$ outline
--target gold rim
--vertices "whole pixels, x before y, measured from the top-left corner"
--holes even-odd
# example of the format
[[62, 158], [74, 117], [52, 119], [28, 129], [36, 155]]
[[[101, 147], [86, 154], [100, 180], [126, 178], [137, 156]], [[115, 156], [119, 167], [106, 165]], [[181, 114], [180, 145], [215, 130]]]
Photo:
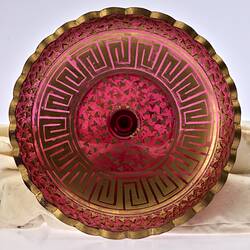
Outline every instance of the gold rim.
[[[241, 133], [240, 121], [241, 111], [237, 96], [237, 91], [234, 82], [230, 76], [226, 65], [221, 58], [217, 54], [209, 42], [204, 38], [196, 33], [190, 26], [167, 15], [159, 12], [152, 12], [146, 9], [134, 7], [124, 8], [110, 7], [112, 8], [106, 8], [99, 11], [88, 12], [77, 19], [66, 23], [57, 29], [54, 33], [43, 40], [38, 46], [33, 54], [29, 57], [24, 66], [21, 74], [17, 80], [14, 88], [13, 95], [9, 110], [9, 118], [10, 122], [9, 133], [10, 141], [13, 148], [13, 155], [25, 184], [33, 193], [42, 206], [50, 212], [54, 214], [57, 218], [68, 225], [73, 226], [79, 230], [88, 234], [101, 236], [107, 238], [113, 239], [134, 238], [141, 238], [162, 233], [167, 231], [178, 225], [182, 224], [191, 218], [197, 213], [207, 206], [213, 198], [216, 193], [219, 192], [225, 183], [230, 172], [235, 162], [237, 149], [240, 141]], [[65, 216], [59, 209], [45, 200], [42, 193], [38, 189], [31, 181], [28, 176], [28, 173], [24, 165], [20, 164], [19, 147], [15, 136], [16, 126], [15, 110], [17, 105], [22, 84], [25, 80], [32, 65], [39, 57], [44, 49], [52, 42], [54, 41], [66, 31], [83, 23], [91, 19], [100, 18], [111, 14], [120, 14], [127, 15], [136, 14], [166, 21], [173, 26], [182, 29], [192, 37], [196, 41], [203, 45], [207, 50], [211, 56], [219, 66], [224, 78], [229, 86], [231, 98], [235, 115], [234, 118], [234, 124], [235, 134], [230, 153], [229, 159], [221, 174], [220, 178], [217, 182], [206, 194], [200, 202], [190, 209], [182, 216], [160, 227], [137, 231], [133, 231], [115, 232], [89, 227], [78, 221]]]

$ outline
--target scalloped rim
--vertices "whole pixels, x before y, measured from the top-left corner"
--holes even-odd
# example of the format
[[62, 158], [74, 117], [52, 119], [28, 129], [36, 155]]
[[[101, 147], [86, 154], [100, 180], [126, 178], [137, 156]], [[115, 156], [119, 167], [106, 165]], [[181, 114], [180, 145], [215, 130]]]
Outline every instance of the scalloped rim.
[[[170, 230], [176, 226], [184, 223], [193, 217], [197, 213], [207, 206], [213, 198], [216, 193], [219, 192], [225, 183], [230, 172], [235, 162], [237, 149], [240, 141], [241, 133], [240, 121], [241, 113], [240, 107], [237, 96], [237, 91], [234, 82], [230, 76], [226, 65], [208, 41], [204, 38], [196, 33], [190, 26], [167, 15], [159, 12], [152, 12], [143, 8], [134, 7], [124, 8], [112, 7], [96, 11], [89, 12], [81, 16], [77, 19], [66, 23], [60, 27], [52, 34], [43, 40], [38, 46], [33, 54], [29, 57], [24, 66], [21, 74], [17, 80], [14, 88], [13, 95], [9, 110], [9, 121], [10, 119], [9, 133], [10, 141], [13, 148], [13, 156], [26, 185], [36, 197], [40, 204], [46, 209], [53, 214], [60, 220], [68, 225], [73, 226], [79, 230], [88, 234], [100, 236], [111, 239], [136, 238], [141, 238], [162, 233]], [[135, 14], [166, 21], [173, 26], [182, 29], [192, 37], [196, 41], [203, 45], [207, 50], [211, 56], [219, 66], [224, 78], [229, 86], [231, 98], [235, 115], [234, 120], [235, 136], [231, 148], [229, 159], [221, 174], [220, 178], [217, 182], [206, 194], [200, 202], [190, 209], [182, 216], [160, 227], [153, 228], [137, 231], [132, 231], [114, 232], [87, 226], [80, 222], [70, 218], [65, 215], [56, 207], [45, 200], [42, 193], [39, 190], [31, 181], [28, 176], [28, 172], [23, 164], [20, 164], [21, 160], [19, 153], [19, 147], [15, 136], [16, 128], [15, 110], [19, 99], [19, 95], [21, 87], [27, 76], [32, 65], [39, 57], [48, 44], [54, 41], [66, 31], [83, 23], [91, 19], [100, 18], [111, 14], [119, 14], [128, 15]]]

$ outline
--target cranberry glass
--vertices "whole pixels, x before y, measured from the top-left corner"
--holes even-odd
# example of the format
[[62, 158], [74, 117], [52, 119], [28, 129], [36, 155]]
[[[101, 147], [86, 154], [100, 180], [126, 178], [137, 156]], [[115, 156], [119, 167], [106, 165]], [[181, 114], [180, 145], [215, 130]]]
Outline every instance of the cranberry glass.
[[173, 25], [172, 19], [157, 18], [138, 13], [124, 14], [112, 10], [110, 14], [79, 19], [77, 23], [63, 27], [46, 42], [24, 70], [24, 77], [18, 87], [19, 94], [13, 112], [16, 122], [15, 136], [20, 152], [16, 160], [21, 168], [27, 184], [36, 195], [41, 203], [63, 221], [89, 233], [113, 238], [134, 237], [141, 237], [165, 231], [183, 222], [197, 212], [209, 198], [225, 172], [235, 134], [234, 126], [235, 112], [226, 77], [220, 66], [206, 46], [196, 39], [180, 25]]

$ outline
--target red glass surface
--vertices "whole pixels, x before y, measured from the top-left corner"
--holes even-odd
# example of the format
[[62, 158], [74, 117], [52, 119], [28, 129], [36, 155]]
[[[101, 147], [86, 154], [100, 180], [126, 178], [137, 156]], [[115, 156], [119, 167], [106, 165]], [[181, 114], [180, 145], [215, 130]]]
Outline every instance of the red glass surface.
[[234, 113], [229, 87], [219, 66], [204, 46], [192, 38], [188, 33], [166, 21], [137, 15], [121, 15], [117, 14], [87, 21], [67, 30], [53, 42], [49, 43], [32, 65], [21, 87], [19, 98], [15, 111], [16, 119], [16, 136], [20, 151], [20, 159], [25, 166], [32, 182], [41, 192], [44, 198], [43, 202], [52, 204], [68, 217], [74, 219], [91, 228], [97, 228], [113, 232], [136, 231], [162, 227], [183, 215], [202, 200], [209, 190], [217, 183], [228, 160], [234, 136]]

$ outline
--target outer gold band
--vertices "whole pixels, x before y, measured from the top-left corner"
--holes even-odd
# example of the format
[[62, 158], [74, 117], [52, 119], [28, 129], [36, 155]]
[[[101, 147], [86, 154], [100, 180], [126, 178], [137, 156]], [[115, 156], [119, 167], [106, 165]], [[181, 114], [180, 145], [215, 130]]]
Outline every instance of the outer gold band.
[[[11, 153], [15, 159], [24, 181], [27, 186], [35, 195], [38, 200], [46, 209], [52, 213], [59, 219], [65, 223], [75, 227], [84, 232], [93, 235], [97, 235], [112, 239], [133, 238], [142, 238], [151, 235], [163, 233], [178, 225], [184, 223], [209, 204], [209, 203], [217, 192], [221, 189], [225, 182], [229, 173], [232, 168], [236, 158], [236, 152], [240, 139], [241, 134], [240, 121], [240, 106], [238, 101], [236, 88], [234, 83], [223, 60], [218, 56], [213, 48], [208, 41], [196, 33], [191, 27], [184, 23], [176, 20], [165, 14], [158, 12], [152, 12], [146, 9], [133, 7], [129, 8], [119, 8], [113, 7], [98, 11], [90, 12], [81, 16], [77, 19], [64, 24], [53, 33], [41, 42], [34, 53], [28, 59], [24, 66], [21, 74], [16, 83], [14, 88], [13, 99], [10, 105], [9, 114], [10, 123], [9, 132], [10, 139], [13, 149]], [[46, 46], [55, 40], [66, 31], [73, 27], [75, 27], [91, 19], [104, 17], [111, 14], [123, 14], [127, 15], [136, 14], [166, 21], [173, 26], [184, 30], [195, 40], [201, 44], [207, 49], [209, 53], [219, 66], [230, 89], [231, 98], [235, 114], [234, 121], [235, 131], [235, 135], [227, 165], [225, 166], [220, 178], [216, 184], [205, 196], [202, 200], [191, 209], [187, 211], [184, 215], [161, 227], [138, 231], [113, 232], [105, 230], [89, 227], [73, 219], [71, 219], [66, 216], [57, 208], [45, 200], [42, 194], [30, 180], [26, 169], [23, 164], [19, 164], [19, 149], [15, 135], [16, 125], [15, 110], [17, 105], [22, 84], [25, 80], [32, 65], [39, 57]]]

